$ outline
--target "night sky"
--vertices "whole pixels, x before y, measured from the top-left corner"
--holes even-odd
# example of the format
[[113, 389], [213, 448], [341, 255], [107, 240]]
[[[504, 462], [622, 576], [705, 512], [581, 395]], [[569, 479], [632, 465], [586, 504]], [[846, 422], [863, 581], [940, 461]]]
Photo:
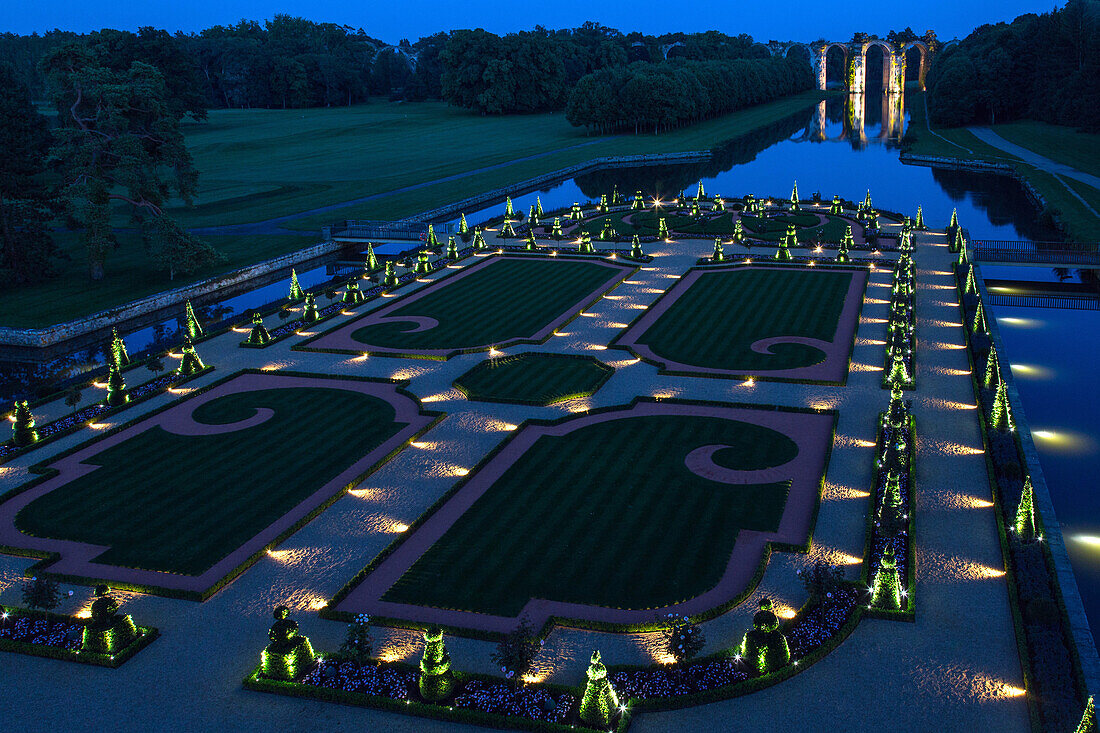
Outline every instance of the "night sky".
[[591, 20], [625, 31], [637, 30], [650, 34], [674, 31], [718, 30], [730, 34], [748, 33], [758, 40], [813, 40], [819, 38], [848, 40], [856, 30], [885, 36], [889, 30], [911, 26], [918, 34], [933, 28], [941, 40], [964, 37], [979, 24], [1009, 21], [1021, 13], [1050, 11], [1055, 3], [1022, 0], [975, 2], [952, 0], [873, 1], [853, 3], [795, 0], [717, 0], [690, 4], [644, 0], [542, 0], [536, 3], [495, 0], [418, 0], [410, 3], [381, 0], [287, 0], [277, 4], [260, 0], [47, 0], [34, 2], [0, 0], [0, 32], [28, 33], [53, 29], [88, 31], [108, 27], [134, 30], [144, 25], [191, 32], [216, 24], [231, 24], [242, 18], [264, 20], [279, 12], [364, 29], [369, 35], [394, 43], [404, 37], [411, 40], [443, 30], [480, 27], [498, 33], [530, 29], [539, 24], [549, 28], [571, 28]]

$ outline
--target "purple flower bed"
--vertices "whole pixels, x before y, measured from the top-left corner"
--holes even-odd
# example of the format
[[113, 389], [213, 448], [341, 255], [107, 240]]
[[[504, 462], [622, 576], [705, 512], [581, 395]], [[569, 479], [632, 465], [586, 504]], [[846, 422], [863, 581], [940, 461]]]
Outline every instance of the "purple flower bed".
[[417, 676], [415, 672], [388, 667], [367, 665], [361, 666], [349, 661], [321, 660], [300, 682], [304, 684], [400, 700], [410, 700], [410, 688], [417, 684]]
[[21, 616], [14, 619], [5, 619], [0, 622], [0, 638], [31, 644], [56, 647], [70, 651], [79, 650], [82, 640], [83, 624], [58, 621], [51, 621], [48, 626], [46, 620]]
[[[671, 667], [657, 667], [613, 672], [610, 676], [614, 688], [621, 699], [667, 698], [702, 693], [747, 681], [753, 677], [747, 665], [743, 664], [738, 657], [719, 657], [691, 664], [681, 670]], [[825, 604], [814, 606], [784, 625], [793, 664], [804, 658], [831, 639], [846, 624], [859, 601], [859, 590], [854, 586], [843, 586], [827, 595]]]
[[[57, 420], [35, 428], [38, 436], [38, 444], [72, 431], [107, 413], [117, 411], [123, 407], [108, 407], [103, 401], [81, 409]], [[172, 371], [128, 390], [130, 400], [129, 404], [164, 391], [181, 377], [177, 372]], [[0, 462], [10, 456], [24, 450], [9, 441], [0, 445]]]
[[565, 723], [577, 701], [573, 695], [562, 694], [555, 698], [551, 693], [537, 686], [524, 686], [517, 689], [507, 683], [470, 680], [455, 697], [454, 706], [494, 714], [527, 718], [532, 720], [559, 723]]

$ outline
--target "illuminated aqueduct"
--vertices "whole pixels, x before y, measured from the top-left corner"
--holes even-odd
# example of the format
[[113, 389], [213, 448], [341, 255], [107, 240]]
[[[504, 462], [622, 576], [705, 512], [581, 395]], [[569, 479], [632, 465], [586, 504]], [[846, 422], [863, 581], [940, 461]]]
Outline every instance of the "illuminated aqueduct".
[[917, 78], [919, 85], [923, 89], [931, 53], [927, 45], [921, 41], [911, 41], [898, 45], [879, 39], [873, 39], [860, 43], [822, 42], [809, 44], [797, 42], [786, 44], [778, 44], [769, 47], [773, 54], [787, 57], [793, 52], [804, 51], [808, 56], [817, 80], [817, 89], [826, 90], [827, 76], [827, 56], [831, 48], [839, 48], [844, 54], [844, 66], [846, 72], [842, 82], [849, 93], [862, 94], [866, 88], [866, 65], [868, 49], [876, 45], [882, 49], [883, 61], [883, 90], [891, 94], [900, 93], [904, 90], [907, 52], [914, 48], [919, 49], [919, 67]]

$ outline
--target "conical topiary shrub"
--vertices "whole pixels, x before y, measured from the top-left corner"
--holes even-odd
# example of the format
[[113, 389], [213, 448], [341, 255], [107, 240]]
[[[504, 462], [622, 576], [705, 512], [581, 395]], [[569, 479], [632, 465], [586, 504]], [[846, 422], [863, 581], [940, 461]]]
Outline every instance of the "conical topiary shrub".
[[420, 674], [418, 685], [421, 696], [428, 702], [437, 702], [446, 698], [451, 695], [454, 685], [454, 676], [451, 670], [451, 661], [444, 644], [442, 628], [434, 626], [424, 632], [425, 646], [424, 653], [420, 663]]
[[473, 246], [476, 252], [483, 250], [488, 246], [480, 227], [474, 229]]
[[537, 245], [533, 230], [529, 230], [525, 242], [525, 251], [537, 251]]
[[795, 181], [792, 190], [789, 209], [793, 212], [796, 212], [800, 210], [800, 205], [797, 186], [797, 181]]
[[606, 729], [611, 723], [619, 706], [618, 698], [609, 680], [606, 666], [602, 663], [599, 650], [593, 652], [586, 674], [587, 678], [586, 686], [581, 701], [578, 714], [581, 721], [590, 726]]
[[1022, 492], [1015, 516], [1013, 526], [1018, 537], [1024, 540], [1034, 539], [1037, 535], [1037, 530], [1034, 503], [1034, 492], [1030, 476], [1026, 476], [1024, 482]]
[[187, 335], [193, 340], [200, 338], [204, 335], [204, 331], [196, 316], [191, 304], [190, 300], [187, 300], [185, 310], [185, 327]]
[[438, 247], [439, 243], [432, 224], [428, 223], [425, 244], [426, 248], [433, 248]]
[[464, 236], [468, 234], [469, 230], [465, 215], [464, 213], [460, 213], [460, 221], [458, 227], [458, 232], [460, 236]]
[[21, 400], [14, 403], [13, 435], [12, 439], [14, 444], [19, 447], [31, 445], [38, 440], [38, 435], [35, 429], [35, 419], [32, 414], [27, 401]]
[[248, 337], [244, 343], [254, 346], [262, 346], [266, 344], [270, 341], [270, 335], [263, 323], [263, 318], [259, 312], [253, 312], [251, 321], [252, 323], [251, 330]]
[[111, 364], [107, 385], [107, 394], [105, 400], [105, 404], [110, 407], [114, 407], [126, 404], [129, 400], [128, 391], [120, 370], [113, 364]]
[[298, 302], [304, 299], [305, 295], [303, 290], [300, 285], [297, 277], [295, 269], [292, 268], [291, 273], [291, 282], [288, 294], [288, 299], [292, 302]]
[[923, 231], [928, 229], [924, 221], [922, 208], [919, 204], [918, 206], [915, 223], [914, 224], [915, 229]]
[[1014, 430], [1014, 424], [1011, 415], [1011, 411], [1007, 393], [1007, 386], [1005, 381], [1001, 380], [998, 384], [991, 413], [990, 421], [994, 429], [1000, 432], [1006, 432]]
[[987, 359], [983, 382], [983, 386], [988, 389], [994, 388], [1001, 381], [1000, 374], [999, 364], [995, 347], [991, 347]]
[[878, 609], [887, 610], [900, 610], [902, 606], [901, 584], [893, 548], [888, 544], [883, 553], [879, 567], [876, 571], [873, 579], [872, 590], [871, 606]]
[[375, 253], [372, 244], [368, 243], [368, 246], [365, 263], [365, 268], [369, 272], [377, 271], [381, 266]]
[[112, 339], [110, 347], [110, 353], [111, 361], [116, 367], [120, 369], [130, 363], [126, 347], [116, 328], [112, 326]]

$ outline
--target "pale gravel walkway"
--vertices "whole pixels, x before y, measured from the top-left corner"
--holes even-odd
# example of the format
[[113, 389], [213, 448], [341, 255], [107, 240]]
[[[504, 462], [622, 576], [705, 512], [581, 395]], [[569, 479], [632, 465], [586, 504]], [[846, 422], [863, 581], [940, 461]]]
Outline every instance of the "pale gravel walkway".
[[[344, 626], [321, 620], [306, 609], [330, 596], [390, 542], [397, 524], [413, 520], [525, 417], [554, 417], [589, 406], [624, 404], [638, 393], [782, 405], [830, 405], [841, 411], [811, 555], [774, 554], [759, 590], [744, 605], [706, 624], [710, 650], [735, 643], [747, 627], [753, 602], [765, 593], [777, 599], [781, 611], [799, 606], [806, 597], [793, 571], [819, 558], [841, 563], [854, 578], [862, 550], [875, 418], [889, 397], [880, 385], [887, 305], [865, 303], [846, 388], [760, 382], [750, 388], [737, 381], [657, 376], [655, 368], [600, 348], [710, 247], [705, 240], [647, 246], [659, 258], [572, 323], [567, 334], [539, 346], [509, 349], [596, 354], [618, 370], [594, 397], [544, 408], [466, 402], [449, 383], [486, 355], [463, 355], [443, 364], [392, 358], [353, 359], [345, 356], [290, 351], [298, 336], [263, 351], [238, 349], [239, 333], [200, 344], [200, 355], [218, 368], [199, 385], [244, 367], [270, 366], [344, 374], [404, 377], [429, 408], [450, 413], [413, 449], [407, 449], [363, 484], [363, 490], [345, 497], [203, 605], [136, 595], [123, 606], [141, 622], [160, 627], [163, 637], [117, 671], [1, 653], [6, 723], [30, 730], [98, 731], [96, 720], [109, 719], [118, 730], [298, 730], [469, 731], [480, 729], [340, 706], [244, 692], [239, 681], [258, 661], [274, 604], [286, 601], [318, 650], [338, 647]], [[921, 234], [918, 252], [918, 388], [914, 394], [918, 434], [918, 615], [916, 624], [868, 621], [821, 663], [785, 683], [745, 698], [637, 719], [634, 730], [697, 730], [723, 721], [740, 729], [774, 730], [778, 721], [791, 730], [880, 730], [887, 715], [903, 729], [1027, 730], [1027, 710], [1021, 698], [993, 698], [991, 693], [1022, 684], [1004, 579], [982, 569], [1000, 567], [997, 538], [982, 459], [955, 447], [979, 445], [977, 425], [969, 389], [957, 308], [943, 303], [951, 297], [947, 248], [927, 246], [930, 236]], [[563, 682], [579, 683], [590, 650], [600, 648], [611, 664], [651, 659], [653, 638], [559, 629], [550, 636], [540, 662], [545, 674]], [[453, 638], [447, 642], [457, 668], [491, 671], [489, 643]], [[32, 561], [0, 556], [0, 602], [18, 603], [20, 574]], [[378, 644], [395, 657], [415, 657], [421, 648], [412, 633], [378, 634]], [[0, 492], [24, 480], [28, 456], [0, 469]], [[872, 276], [868, 295], [884, 301], [890, 276], [882, 270]], [[37, 461], [88, 438], [87, 432], [43, 447]], [[61, 610], [72, 611], [87, 603], [91, 590], [77, 586]], [[169, 401], [165, 395], [133, 408], [132, 418]]]

